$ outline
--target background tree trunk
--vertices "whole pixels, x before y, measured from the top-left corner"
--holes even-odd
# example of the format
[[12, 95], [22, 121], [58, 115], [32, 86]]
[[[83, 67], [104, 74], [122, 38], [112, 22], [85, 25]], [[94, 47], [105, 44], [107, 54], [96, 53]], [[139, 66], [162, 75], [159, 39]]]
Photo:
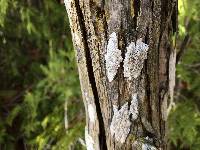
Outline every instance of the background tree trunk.
[[[70, 23], [74, 46], [76, 50], [82, 93], [86, 111], [86, 120], [85, 137], [88, 150], [94, 150], [151, 149], [167, 149], [166, 132], [167, 109], [169, 108], [173, 97], [173, 90], [175, 82], [175, 60], [176, 55], [174, 46], [173, 35], [177, 28], [177, 0], [65, 0]], [[135, 43], [139, 50], [134, 53], [131, 49]], [[145, 48], [144, 52], [139, 49]], [[148, 50], [147, 59], [145, 55]], [[125, 73], [127, 69], [129, 73]]]

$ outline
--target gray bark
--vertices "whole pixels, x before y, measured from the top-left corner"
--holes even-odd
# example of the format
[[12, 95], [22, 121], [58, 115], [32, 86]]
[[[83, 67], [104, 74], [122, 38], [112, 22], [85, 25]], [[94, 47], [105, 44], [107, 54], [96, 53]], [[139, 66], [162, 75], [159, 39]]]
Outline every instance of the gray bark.
[[85, 105], [86, 115], [86, 120], [85, 137], [88, 150], [97, 150], [150, 149], [167, 149], [166, 126], [168, 108], [170, 108], [173, 97], [173, 90], [175, 82], [175, 45], [172, 37], [177, 28], [177, 0], [167, 0], [65, 0], [65, 4], [69, 18], [73, 41], [77, 56], [77, 60], [83, 100]]

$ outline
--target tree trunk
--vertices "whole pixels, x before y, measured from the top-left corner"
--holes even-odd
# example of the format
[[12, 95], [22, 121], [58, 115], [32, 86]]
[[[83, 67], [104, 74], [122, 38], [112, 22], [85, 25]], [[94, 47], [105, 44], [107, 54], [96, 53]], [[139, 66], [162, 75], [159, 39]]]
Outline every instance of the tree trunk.
[[166, 132], [166, 124], [168, 109], [171, 105], [175, 80], [175, 60], [176, 55], [174, 45], [173, 35], [176, 31], [177, 27], [177, 0], [167, 0], [65, 0], [66, 9], [68, 13], [74, 46], [76, 50], [82, 94], [85, 106], [86, 114], [86, 122], [85, 135], [86, 145], [88, 150], [115, 150], [132, 149], [134, 150], [145, 149], [167, 149]]

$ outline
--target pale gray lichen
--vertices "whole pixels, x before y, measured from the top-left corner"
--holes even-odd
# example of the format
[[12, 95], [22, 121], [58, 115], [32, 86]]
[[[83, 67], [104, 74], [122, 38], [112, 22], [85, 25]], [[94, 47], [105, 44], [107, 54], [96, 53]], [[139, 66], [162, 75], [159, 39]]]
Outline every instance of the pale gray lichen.
[[115, 138], [117, 142], [118, 141], [122, 143], [124, 143], [130, 131], [130, 127], [131, 123], [129, 119], [128, 103], [125, 103], [121, 108], [119, 111], [115, 111], [113, 116], [112, 121], [110, 126], [111, 136], [115, 136], [113, 137]]
[[96, 119], [96, 112], [94, 106], [91, 104], [89, 104], [88, 107], [88, 113], [90, 121], [90, 122], [94, 123]]
[[90, 135], [89, 135], [87, 127], [85, 127], [85, 141], [87, 150], [95, 150], [94, 147], [94, 141]]
[[131, 80], [133, 76], [133, 78], [137, 78], [140, 74], [141, 71], [143, 67], [144, 60], [147, 59], [147, 54], [149, 47], [148, 45], [142, 42], [142, 39], [139, 39], [135, 42], [131, 42], [127, 48], [127, 51], [125, 55], [124, 64], [124, 77], [126, 77], [130, 80]]
[[138, 99], [137, 94], [133, 94], [132, 97], [132, 99], [130, 107], [130, 112], [132, 115], [132, 120], [133, 120], [137, 119], [138, 115]]
[[120, 64], [122, 61], [121, 50], [118, 49], [118, 40], [117, 35], [114, 31], [109, 37], [109, 39], [107, 47], [107, 53], [105, 55], [106, 64], [107, 76], [110, 83], [114, 78], [117, 73], [117, 69], [119, 68]]
[[130, 109], [129, 111], [128, 101], [122, 106], [120, 110], [117, 109], [117, 106], [113, 105], [114, 115], [112, 119], [111, 125], [110, 126], [111, 136], [113, 136], [114, 137], [116, 141], [118, 141], [122, 143], [124, 143], [130, 131], [131, 122], [130, 119], [130, 115], [132, 115], [132, 120], [133, 120], [137, 119], [138, 115], [138, 107], [137, 94], [134, 94], [131, 102]]

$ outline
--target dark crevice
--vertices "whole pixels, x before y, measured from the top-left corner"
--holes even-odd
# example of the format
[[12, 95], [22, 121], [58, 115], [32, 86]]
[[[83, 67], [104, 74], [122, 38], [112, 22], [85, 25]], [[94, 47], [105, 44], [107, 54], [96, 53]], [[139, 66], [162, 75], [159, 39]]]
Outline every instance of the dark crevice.
[[[152, 95], [151, 86], [152, 86], [151, 75], [150, 67], [151, 66], [147, 65], [153, 63], [150, 61], [152, 61], [151, 59], [152, 57], [150, 53], [151, 48], [148, 53], [149, 53], [150, 57], [145, 61], [145, 69], [146, 75], [145, 73], [146, 78], [146, 82], [144, 83], [146, 83], [145, 88], [146, 86], [146, 93], [147, 109], [148, 114], [147, 117], [147, 122], [148, 120], [151, 125], [152, 125], [153, 119], [153, 115], [152, 104], [151, 100], [152, 102], [151, 93]], [[145, 43], [149, 44], [148, 43], [148, 42], [150, 43], [152, 39], [150, 39], [149, 34], [152, 34], [153, 26], [154, 22], [153, 18], [154, 14], [154, 1], [151, 1], [151, 11], [152, 15], [151, 19], [151, 23], [148, 28], [147, 26], [147, 31], [145, 37]], [[147, 131], [147, 135], [149, 134]]]
[[176, 33], [178, 30], [178, 1], [176, 1], [175, 4], [172, 14], [171, 19], [172, 21], [173, 33]]
[[140, 13], [140, 0], [134, 0], [134, 27], [135, 31], [137, 27], [137, 20]]
[[152, 2], [151, 9], [153, 15], [154, 9], [154, 1], [153, 0], [150, 2]]
[[151, 82], [149, 78], [147, 67], [147, 63], [149, 62], [145, 61], [145, 65], [144, 69], [145, 67], [146, 77], [146, 93], [147, 99], [146, 98], [147, 102], [148, 111], [147, 109], [148, 113], [148, 117], [147, 115], [148, 122], [149, 120], [152, 125], [152, 113], [150, 99], [151, 101], [151, 92], [150, 87], [151, 83], [150, 85]]
[[161, 17], [161, 24], [160, 22], [161, 33], [163, 33], [163, 29], [165, 29], [167, 20], [169, 15], [170, 10], [168, 1], [164, 0], [161, 0], [161, 15], [160, 13]]
[[89, 79], [92, 89], [94, 97], [96, 108], [97, 115], [99, 122], [99, 140], [100, 150], [107, 150], [106, 140], [105, 129], [102, 113], [99, 100], [98, 93], [96, 85], [96, 83], [93, 70], [92, 61], [91, 57], [90, 52], [87, 41], [87, 34], [86, 30], [87, 30], [85, 26], [84, 16], [82, 12], [79, 4], [79, 0], [75, 0], [75, 6], [77, 10], [78, 19], [80, 27], [82, 34], [83, 37], [82, 38], [83, 40], [85, 53], [86, 63], [88, 71], [88, 75]]
[[167, 82], [169, 86], [169, 73], [170, 75], [169, 67], [170, 55], [172, 50], [170, 46], [167, 47], [167, 53], [168, 51], [166, 58], [167, 56], [167, 65], [166, 68], [167, 66], [166, 74], [168, 75], [167, 78]]
[[149, 44], [149, 25], [146, 29], [145, 42], [147, 44]]
[[[123, 73], [124, 69], [123, 71], [124, 67], [123, 69], [123, 60], [120, 64], [120, 67], [118, 69], [118, 74], [117, 72], [118, 80], [118, 92], [119, 90], [118, 94], [119, 93], [118, 99], [119, 109], [123, 104], [123, 102], [124, 104], [126, 100], [125, 97], [125, 85]], [[122, 53], [121, 55], [124, 61], [125, 55], [126, 44], [123, 43], [126, 43], [125, 32], [121, 32], [119, 35], [118, 41], [119, 41], [123, 41], [122, 43], [124, 44], [119, 45], [119, 42], [118, 43], [119, 50], [120, 49], [122, 49], [121, 53]], [[121, 23], [121, 29], [123, 29], [122, 24], [122, 20]], [[123, 90], [120, 90], [121, 89]]]

